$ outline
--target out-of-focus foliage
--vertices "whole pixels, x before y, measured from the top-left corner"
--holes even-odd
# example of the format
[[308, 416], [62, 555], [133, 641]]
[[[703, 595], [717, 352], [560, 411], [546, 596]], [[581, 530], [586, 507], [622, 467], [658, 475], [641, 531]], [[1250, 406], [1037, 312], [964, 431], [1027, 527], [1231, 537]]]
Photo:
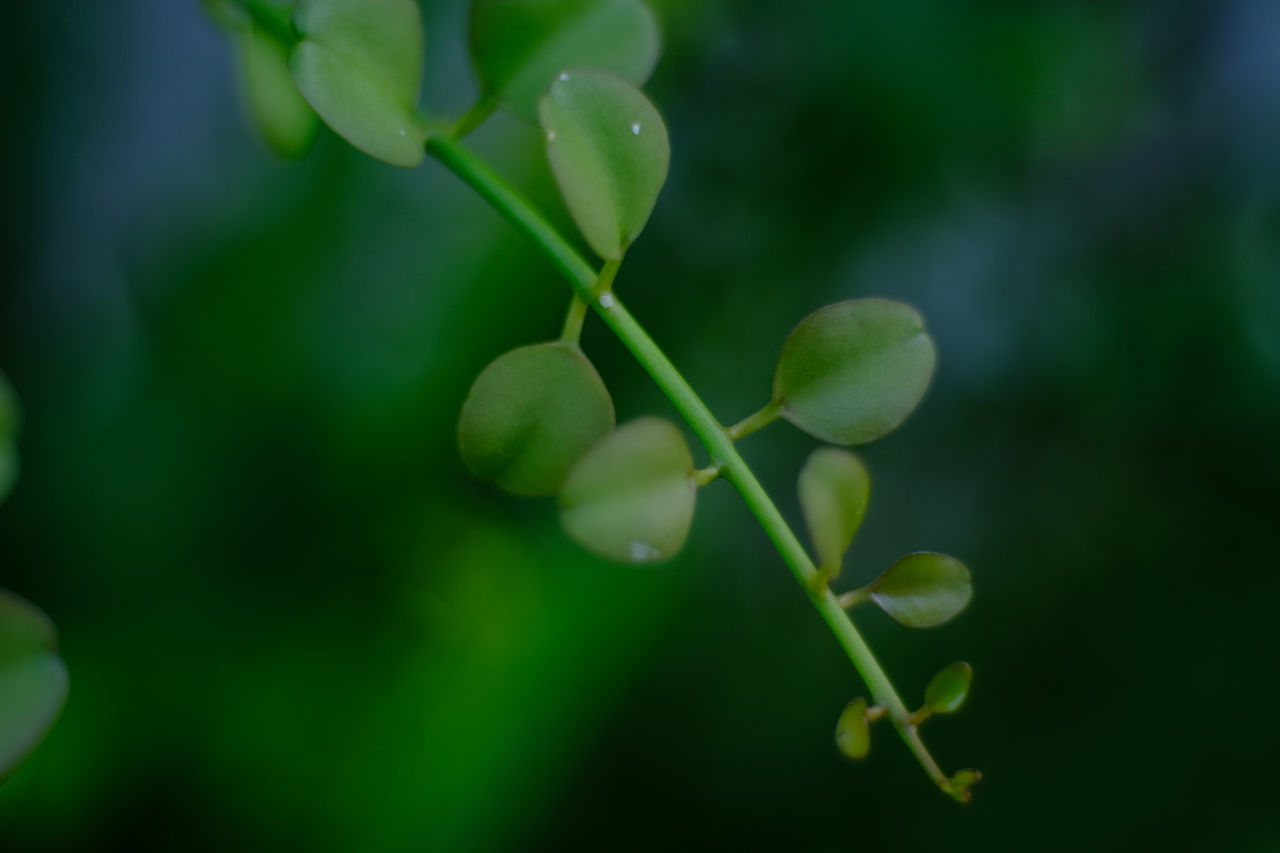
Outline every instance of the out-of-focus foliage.
[[[294, 168], [270, 161], [244, 127], [227, 48], [193, 3], [17, 4], [9, 13], [18, 39], [1, 61], [23, 132], [4, 135], [6, 273], [0, 285], [0, 367], [23, 392], [23, 479], [0, 511], [0, 585], [40, 604], [55, 622], [74, 688], [58, 726], [0, 793], [0, 837], [6, 850], [185, 848], [367, 850], [778, 849], [1010, 850], [1273, 849], [1279, 842], [1271, 783], [1280, 735], [1262, 722], [1273, 705], [1274, 518], [1280, 517], [1280, 163], [1280, 72], [1273, 1], [965, 4], [936, 0], [826, 4], [662, 0], [663, 58], [647, 90], [667, 120], [673, 147], [669, 182], [616, 288], [725, 422], [758, 408], [793, 319], [832, 301], [875, 296], [906, 302], [926, 316], [940, 357], [930, 396], [899, 431], [861, 453], [878, 491], [840, 582], [860, 586], [914, 545], [954, 554], [973, 569], [978, 591], [964, 619], [911, 637], [870, 606], [854, 614], [908, 696], [961, 649], [982, 679], [958, 716], [927, 724], [941, 762], [979, 764], [987, 775], [968, 810], [940, 798], [883, 729], [862, 765], [831, 750], [832, 711], [865, 691], [741, 503], [720, 483], [704, 490], [686, 551], [661, 567], [620, 567], [584, 554], [560, 530], [552, 503], [516, 504], [469, 478], [454, 449], [456, 416], [473, 378], [497, 354], [558, 330], [569, 293], [542, 260], [466, 189], [430, 163], [410, 174], [368, 161], [323, 130], [310, 158]], [[475, 93], [465, 50], [465, 3], [423, 3], [428, 109], [457, 116]], [[470, 141], [551, 211], [560, 204], [537, 129], [500, 116]], [[613, 390], [620, 420], [670, 411], [627, 354], [593, 321], [582, 343]], [[793, 480], [813, 440], [777, 424], [742, 446], [793, 523], [802, 520]]]
[[0, 588], [0, 782], [8, 778], [41, 741], [58, 715], [67, 694], [67, 673], [56, 653], [56, 631], [48, 617], [31, 604]]

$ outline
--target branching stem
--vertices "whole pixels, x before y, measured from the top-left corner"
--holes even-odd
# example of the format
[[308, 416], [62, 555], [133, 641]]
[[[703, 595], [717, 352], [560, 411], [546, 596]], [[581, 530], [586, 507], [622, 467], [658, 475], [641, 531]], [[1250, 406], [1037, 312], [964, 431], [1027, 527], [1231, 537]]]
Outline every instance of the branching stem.
[[[427, 152], [464, 181], [520, 231], [530, 238], [568, 281], [580, 299], [587, 301], [656, 382], [710, 453], [712, 464], [738, 491], [791, 570], [803, 590], [828, 625], [866, 683], [876, 703], [884, 708], [900, 735], [931, 779], [946, 792], [949, 782], [923, 744], [906, 707], [888, 677], [834, 594], [825, 586], [814, 586], [819, 573], [806, 551], [733, 444], [735, 436], [718, 421], [663, 352], [615, 295], [596, 289], [600, 276], [538, 211], [493, 170], [450, 137], [431, 136], [426, 143]], [[773, 404], [737, 426], [738, 438], [778, 417]]]

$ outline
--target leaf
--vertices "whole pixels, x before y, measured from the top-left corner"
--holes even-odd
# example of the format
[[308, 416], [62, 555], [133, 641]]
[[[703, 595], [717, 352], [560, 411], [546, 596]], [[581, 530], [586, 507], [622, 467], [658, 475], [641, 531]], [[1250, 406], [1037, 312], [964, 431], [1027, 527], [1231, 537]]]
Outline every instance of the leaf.
[[782, 415], [803, 431], [832, 444], [856, 445], [874, 441], [897, 428], [920, 402], [929, 384], [935, 361], [935, 349], [918, 313], [906, 305], [881, 299], [860, 299], [826, 306], [800, 322], [784, 344], [774, 381], [774, 402], [782, 407]]
[[925, 701], [928, 708], [935, 713], [942, 714], [954, 712], [961, 706], [967, 697], [973, 674], [972, 667], [966, 662], [960, 661], [948, 665], [938, 672], [927, 685], [925, 693]]
[[645, 563], [668, 559], [678, 552], [686, 540], [694, 512], [696, 487], [692, 478], [693, 460], [684, 437], [671, 422], [653, 417], [634, 420], [602, 439], [584, 455], [570, 474], [561, 496], [562, 521], [570, 537], [595, 553], [620, 562]]
[[250, 116], [262, 140], [273, 153], [285, 160], [298, 160], [307, 154], [313, 145], [319, 125], [319, 119], [298, 90], [289, 70], [288, 50], [275, 39], [249, 25], [238, 39], [245, 96]]
[[68, 683], [66, 670], [56, 653], [56, 633], [48, 617], [30, 603], [4, 590], [0, 590], [0, 780], [4, 779], [37, 747], [54, 723], [65, 701]]
[[570, 69], [593, 69], [609, 72], [640, 87], [651, 74], [660, 53], [660, 38], [656, 22], [648, 7], [638, 0], [477, 0], [472, 5], [470, 21], [470, 53], [484, 97], [495, 98], [514, 113], [529, 120], [536, 120], [538, 103], [558, 74]]
[[867, 588], [870, 598], [892, 617], [903, 625], [918, 628], [937, 626], [951, 619], [966, 607], [971, 597], [972, 589], [969, 571], [962, 563], [949, 556], [928, 552], [922, 552], [905, 556], [888, 569]]
[[541, 125], [546, 132], [548, 160], [572, 216], [592, 249], [607, 260], [618, 260], [643, 229], [650, 216], [666, 178], [670, 152], [666, 127], [655, 107], [633, 85], [611, 75], [593, 71], [575, 70], [560, 75], [540, 103]]
[[867, 471], [857, 456], [845, 450], [829, 447], [816, 449], [808, 458], [799, 476], [798, 493], [805, 520], [822, 568], [827, 569], [833, 578], [837, 575], [843, 558], [861, 524], [868, 504], [870, 483]]
[[963, 769], [955, 773], [943, 786], [945, 791], [955, 800], [962, 803], [969, 803], [972, 797], [971, 787], [981, 781], [983, 777], [981, 772], [975, 769]]
[[414, 110], [420, 91], [424, 46], [420, 9], [414, 0], [302, 0], [295, 11], [294, 22], [302, 37], [291, 58], [292, 73], [297, 86], [310, 105], [333, 130], [357, 148], [392, 165], [413, 169], [424, 158], [425, 133]]
[[859, 760], [865, 758], [869, 751], [870, 735], [869, 725], [866, 719], [867, 704], [865, 698], [858, 698], [848, 704], [838, 719], [835, 735], [836, 746], [848, 759]]
[[615, 418], [611, 397], [593, 366], [580, 352], [555, 342], [519, 348], [496, 359], [478, 376], [462, 408], [458, 426], [459, 447], [465, 464], [474, 474], [516, 494], [528, 496], [554, 495], [560, 491], [571, 468], [589, 447], [614, 428]]

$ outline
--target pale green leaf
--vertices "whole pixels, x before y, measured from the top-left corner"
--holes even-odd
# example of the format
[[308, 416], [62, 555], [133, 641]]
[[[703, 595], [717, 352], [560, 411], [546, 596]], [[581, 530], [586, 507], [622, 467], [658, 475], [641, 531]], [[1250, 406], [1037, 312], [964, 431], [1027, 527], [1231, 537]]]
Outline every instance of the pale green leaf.
[[798, 483], [799, 499], [807, 526], [822, 568], [828, 570], [833, 578], [838, 574], [842, 559], [862, 522], [869, 501], [870, 479], [865, 467], [857, 456], [843, 449], [827, 447], [815, 450], [809, 457], [801, 471]]
[[921, 400], [929, 384], [935, 361], [935, 349], [918, 313], [906, 305], [881, 299], [861, 299], [829, 305], [802, 320], [784, 344], [774, 381], [774, 401], [781, 406], [782, 415], [804, 431], [833, 444], [856, 445], [876, 440], [900, 425]]
[[298, 90], [289, 69], [289, 51], [275, 39], [249, 25], [238, 39], [244, 91], [249, 114], [264, 144], [276, 155], [287, 160], [298, 160], [311, 149], [319, 127], [319, 119]]
[[968, 695], [973, 673], [972, 667], [966, 662], [960, 661], [948, 665], [938, 672], [927, 685], [925, 693], [925, 701], [928, 708], [935, 713], [942, 714], [954, 712], [962, 705]]
[[666, 128], [657, 110], [638, 89], [618, 77], [594, 71], [574, 70], [560, 74], [540, 104], [540, 114], [550, 165], [573, 219], [594, 251], [608, 260], [618, 260], [646, 225], [667, 176], [670, 152]]
[[424, 158], [425, 133], [415, 111], [421, 83], [424, 43], [420, 12], [415, 0], [301, 0], [293, 18], [302, 39], [293, 52], [291, 63], [293, 78], [309, 104], [333, 130], [357, 148], [392, 165], [413, 168]]
[[923, 628], [937, 626], [951, 619], [966, 607], [972, 595], [972, 587], [969, 571], [962, 563], [949, 556], [928, 552], [922, 552], [905, 556], [888, 569], [867, 588], [870, 598], [897, 621], [909, 627]]
[[500, 356], [482, 372], [473, 385], [461, 411], [458, 428], [459, 447], [466, 466], [481, 479], [491, 480], [507, 491], [528, 496], [558, 494], [572, 466], [591, 445], [614, 428], [614, 410], [610, 396], [595, 369], [581, 352], [555, 342], [519, 348]]
[[848, 704], [838, 719], [835, 735], [836, 744], [841, 753], [852, 760], [861, 760], [868, 754], [870, 742], [869, 725], [866, 718], [867, 703], [865, 699], [859, 697]]
[[624, 425], [592, 446], [573, 469], [561, 494], [562, 521], [570, 537], [595, 553], [622, 562], [644, 563], [665, 560], [678, 552], [687, 537], [694, 511], [696, 487], [692, 478], [693, 460], [683, 435], [668, 421], [656, 418], [643, 418]]

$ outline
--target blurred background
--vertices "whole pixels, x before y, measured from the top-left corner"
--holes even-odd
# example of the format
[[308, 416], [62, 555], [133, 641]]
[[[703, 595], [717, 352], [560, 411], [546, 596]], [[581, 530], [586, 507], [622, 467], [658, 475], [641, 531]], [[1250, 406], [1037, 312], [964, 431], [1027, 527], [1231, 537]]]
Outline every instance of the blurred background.
[[[943, 766], [985, 771], [969, 808], [939, 796], [889, 729], [877, 729], [866, 764], [844, 762], [831, 744], [838, 711], [865, 689], [741, 502], [723, 482], [703, 491], [690, 547], [664, 567], [615, 567], [583, 554], [560, 533], [553, 502], [514, 501], [465, 476], [454, 446], [455, 417], [472, 378], [503, 350], [556, 336], [569, 292], [540, 256], [455, 178], [430, 161], [410, 174], [367, 160], [326, 132], [302, 165], [274, 163], [245, 123], [228, 48], [195, 3], [19, 4], [6, 13], [13, 39], [1, 58], [7, 107], [0, 360], [26, 407], [22, 481], [0, 513], [0, 584], [40, 604], [56, 621], [72, 683], [68, 705], [46, 744], [0, 792], [0, 850], [188, 849], [525, 851], [594, 850], [1279, 850], [1276, 614], [1280, 579], [1280, 5], [1273, 0], [1107, 2], [662, 0], [665, 54], [648, 89], [668, 120], [674, 153], [670, 182], [617, 284], [633, 310], [726, 423], [765, 402], [778, 349], [795, 321], [824, 303], [872, 294], [907, 301], [925, 312], [941, 354], [932, 394], [904, 428], [863, 452], [875, 480], [871, 510], [845, 570], [852, 587], [912, 549], [952, 552], [973, 568], [977, 592], [970, 610], [942, 629], [912, 633], [875, 611], [857, 617], [903, 694], [915, 702], [933, 671], [961, 657], [977, 670], [969, 704], [924, 730]], [[426, 3], [428, 111], [458, 115], [475, 93], [464, 51], [465, 0]], [[469, 142], [567, 226], [534, 129], [499, 116]], [[583, 343], [613, 391], [620, 418], [675, 414], [608, 332], [590, 321]], [[742, 445], [788, 517], [798, 521], [793, 480], [813, 441], [780, 423]]]

